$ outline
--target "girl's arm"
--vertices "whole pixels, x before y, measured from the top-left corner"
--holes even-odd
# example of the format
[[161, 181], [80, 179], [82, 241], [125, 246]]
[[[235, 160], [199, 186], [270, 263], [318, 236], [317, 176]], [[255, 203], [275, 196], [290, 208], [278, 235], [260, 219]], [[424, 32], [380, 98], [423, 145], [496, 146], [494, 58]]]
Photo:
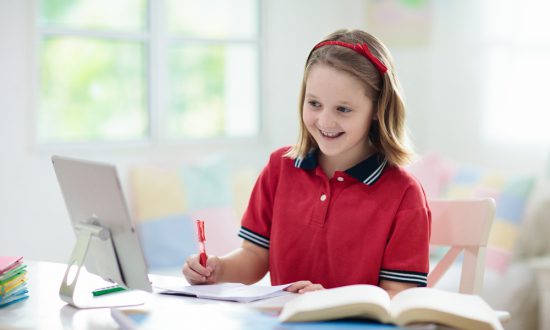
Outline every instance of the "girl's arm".
[[201, 266], [198, 255], [194, 255], [188, 258], [182, 269], [183, 274], [190, 284], [211, 284], [225, 282], [234, 282], [247, 284], [251, 284], [256, 282], [263, 278], [267, 272], [269, 267], [269, 251], [257, 245], [245, 240], [241, 247], [228, 254], [221, 257], [213, 256], [208, 256], [206, 268]]
[[221, 257], [220, 260], [220, 272], [216, 282], [237, 282], [247, 284], [252, 284], [262, 279], [268, 271], [269, 267], [269, 251], [266, 249], [248, 241], [244, 240], [241, 248], [237, 249], [230, 253]]
[[[382, 280], [380, 282], [380, 287], [384, 289], [389, 294], [391, 298], [399, 292], [410, 288], [417, 287], [417, 285], [412, 283], [403, 283], [394, 281]], [[311, 291], [322, 290], [325, 288], [320, 284], [315, 284], [310, 281], [299, 281], [292, 284], [292, 285], [285, 289], [287, 291], [299, 293], [303, 293]]]
[[389, 294], [391, 298], [398, 293], [406, 289], [417, 287], [417, 285], [413, 283], [405, 283], [393, 281], [383, 280], [381, 280], [379, 286], [385, 290]]

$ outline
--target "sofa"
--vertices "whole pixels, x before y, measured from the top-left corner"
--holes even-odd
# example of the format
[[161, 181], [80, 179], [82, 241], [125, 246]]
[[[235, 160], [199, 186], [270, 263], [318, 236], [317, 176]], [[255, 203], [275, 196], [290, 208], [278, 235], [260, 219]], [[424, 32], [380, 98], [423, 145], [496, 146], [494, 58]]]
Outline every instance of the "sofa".
[[[436, 153], [432, 153], [424, 156], [410, 166], [409, 171], [413, 173], [422, 184], [429, 198], [464, 198], [491, 197], [496, 200], [497, 210], [486, 253], [486, 264], [482, 296], [494, 309], [508, 311], [512, 318], [503, 324], [505, 329], [550, 329], [550, 324], [543, 324], [541, 310], [548, 307], [541, 305], [541, 295], [544, 290], [548, 290], [536, 275], [532, 261], [550, 256], [550, 175], [534, 175], [530, 173], [508, 173], [495, 169], [488, 169], [470, 164], [459, 164]], [[460, 268], [457, 263], [442, 279], [437, 287], [448, 290], [457, 290], [460, 279]], [[435, 260], [441, 255], [441, 251], [432, 251], [431, 257]]]
[[180, 269], [188, 256], [197, 253], [198, 246], [195, 221], [200, 219], [205, 222], [206, 248], [209, 254], [222, 255], [240, 246], [241, 240], [237, 235], [240, 225], [240, 215], [244, 212], [251, 190], [262, 166], [252, 161], [243, 161], [246, 165], [234, 165], [241, 163], [232, 156], [219, 155], [185, 163], [163, 162], [140, 163], [127, 168], [127, 183], [131, 212], [138, 225], [138, 230], [144, 252], [151, 273], [171, 275], [181, 275]]

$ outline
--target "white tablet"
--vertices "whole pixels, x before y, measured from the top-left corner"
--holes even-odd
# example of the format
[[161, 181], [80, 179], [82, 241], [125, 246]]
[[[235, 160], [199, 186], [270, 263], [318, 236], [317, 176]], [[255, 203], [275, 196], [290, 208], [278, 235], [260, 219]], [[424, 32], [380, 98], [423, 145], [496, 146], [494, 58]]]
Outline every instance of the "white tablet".
[[[132, 289], [137, 289], [152, 292], [151, 284], [147, 275], [147, 266], [139, 240], [134, 223], [131, 219], [117, 173], [116, 168], [112, 165], [57, 156], [53, 156], [52, 160], [55, 171], [74, 231], [77, 236], [77, 243], [71, 259], [76, 258], [77, 251], [80, 250], [87, 269], [109, 281], [114, 282]], [[82, 232], [89, 228], [102, 228], [102, 232], [110, 232], [112, 244], [97, 243], [102, 239], [90, 240], [82, 239]], [[87, 249], [78, 246], [79, 240], [89, 242]], [[74, 264], [74, 259], [69, 262]]]

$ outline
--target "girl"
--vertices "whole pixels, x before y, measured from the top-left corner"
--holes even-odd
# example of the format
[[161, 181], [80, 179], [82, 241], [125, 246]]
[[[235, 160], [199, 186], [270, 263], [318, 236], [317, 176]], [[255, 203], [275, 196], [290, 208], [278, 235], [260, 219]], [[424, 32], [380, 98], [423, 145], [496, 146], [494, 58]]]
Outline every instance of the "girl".
[[365, 32], [340, 30], [328, 36], [325, 40], [314, 46], [306, 62], [300, 101], [300, 136], [296, 146], [282, 148], [272, 153], [269, 162], [260, 175], [252, 192], [248, 207], [243, 217], [239, 236], [244, 239], [242, 247], [223, 257], [209, 256], [205, 267], [201, 266], [197, 255], [191, 256], [183, 266], [183, 274], [191, 284], [228, 282], [255, 283], [269, 271], [272, 285], [294, 283], [287, 290], [293, 292], [303, 292], [353, 284], [377, 284], [391, 295], [410, 287], [427, 285], [428, 251], [431, 216], [425, 195], [419, 183], [400, 166], [407, 162], [411, 153], [405, 146], [404, 107], [389, 51], [379, 40]]

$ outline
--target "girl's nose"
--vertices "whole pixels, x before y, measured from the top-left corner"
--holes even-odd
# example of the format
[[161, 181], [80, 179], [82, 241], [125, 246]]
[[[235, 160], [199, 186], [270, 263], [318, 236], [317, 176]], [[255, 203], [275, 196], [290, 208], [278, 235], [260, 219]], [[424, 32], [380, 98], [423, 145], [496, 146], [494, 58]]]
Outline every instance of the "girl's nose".
[[324, 128], [329, 128], [335, 126], [336, 122], [334, 116], [331, 112], [332, 111], [324, 110], [323, 111], [319, 113], [318, 121], [319, 125], [320, 126]]

